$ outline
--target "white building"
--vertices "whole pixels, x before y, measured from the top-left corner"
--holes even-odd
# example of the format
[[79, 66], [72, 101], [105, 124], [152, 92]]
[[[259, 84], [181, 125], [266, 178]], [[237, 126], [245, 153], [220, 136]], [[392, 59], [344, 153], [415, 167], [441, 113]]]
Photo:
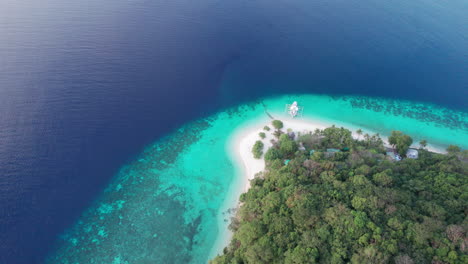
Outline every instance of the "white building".
[[417, 159], [418, 157], [418, 150], [414, 149], [408, 149], [407, 154], [406, 152], [406, 157], [408, 158]]

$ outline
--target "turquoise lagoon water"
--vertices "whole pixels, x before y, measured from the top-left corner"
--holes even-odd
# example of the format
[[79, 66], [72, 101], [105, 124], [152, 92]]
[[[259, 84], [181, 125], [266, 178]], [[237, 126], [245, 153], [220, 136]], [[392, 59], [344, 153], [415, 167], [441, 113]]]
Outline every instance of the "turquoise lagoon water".
[[268, 122], [267, 112], [277, 118], [285, 120], [284, 105], [296, 99], [304, 108], [304, 118], [320, 119], [355, 129], [360, 128], [386, 135], [392, 130], [399, 129], [413, 136], [416, 141], [425, 138], [434, 146], [443, 148], [450, 144], [456, 144], [468, 149], [468, 114], [427, 104], [356, 96], [333, 97], [320, 95], [286, 95], [256, 101], [225, 110], [207, 118], [192, 122], [153, 144], [147, 146], [135, 160], [123, 166], [113, 180], [91, 207], [84, 213], [75, 226], [61, 236], [56, 252], [47, 259], [50, 263], [204, 263], [222, 249], [224, 239], [219, 239], [219, 234], [225, 234], [232, 211], [227, 209], [236, 207], [240, 174], [228, 150], [232, 134], [253, 123]]

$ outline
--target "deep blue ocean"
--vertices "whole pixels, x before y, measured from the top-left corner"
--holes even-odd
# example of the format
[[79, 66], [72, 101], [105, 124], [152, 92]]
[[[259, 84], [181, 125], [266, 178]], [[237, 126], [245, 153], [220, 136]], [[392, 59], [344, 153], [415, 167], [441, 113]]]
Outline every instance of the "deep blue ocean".
[[0, 263], [41, 263], [53, 248], [58, 236], [72, 225], [103, 189], [122, 164], [130, 160], [148, 144], [188, 122], [230, 106], [264, 96], [286, 93], [312, 93], [366, 95], [427, 102], [462, 111], [468, 111], [468, 2], [464, 0], [438, 1], [430, 0], [396, 1], [358, 0], [283, 0], [279, 1], [253, 0], [226, 1], [100, 0], [29, 0], [23, 1], [1, 0], [0, 5]]

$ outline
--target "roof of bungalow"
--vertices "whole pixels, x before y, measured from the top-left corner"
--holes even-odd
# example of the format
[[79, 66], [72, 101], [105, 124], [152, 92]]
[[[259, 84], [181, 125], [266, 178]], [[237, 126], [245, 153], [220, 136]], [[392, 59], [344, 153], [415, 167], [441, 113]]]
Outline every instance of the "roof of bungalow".
[[408, 149], [406, 155], [409, 158], [415, 159], [418, 158], [418, 150], [414, 149]]
[[392, 151], [388, 151], [387, 150], [386, 155], [389, 157], [393, 160], [400, 161], [401, 159], [401, 157], [397, 154], [396, 154]]
[[387, 153], [386, 151], [386, 156], [387, 156], [393, 159], [396, 159], [396, 154], [392, 151], [388, 151]]
[[338, 149], [333, 148], [329, 148], [328, 147], [327, 152], [332, 152], [332, 153], [336, 152], [340, 152], [340, 150]]
[[293, 132], [288, 132], [287, 134], [290, 138], [294, 140], [296, 138], [296, 134]]

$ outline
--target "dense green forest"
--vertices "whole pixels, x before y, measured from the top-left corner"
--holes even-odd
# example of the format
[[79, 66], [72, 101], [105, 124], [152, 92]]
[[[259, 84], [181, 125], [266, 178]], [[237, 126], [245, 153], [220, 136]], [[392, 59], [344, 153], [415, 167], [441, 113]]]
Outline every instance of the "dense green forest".
[[[266, 169], [251, 181], [251, 188], [240, 197], [241, 205], [230, 227], [234, 232], [231, 242], [222, 255], [215, 258], [211, 263], [391, 263], [403, 264], [418, 263], [468, 263], [468, 219], [468, 153], [452, 145], [446, 155], [429, 152], [423, 148], [427, 142], [420, 147], [418, 159], [391, 160], [387, 154], [379, 135], [361, 135], [359, 140], [353, 139], [348, 129], [333, 127], [303, 135], [285, 134], [279, 130], [282, 126], [274, 124], [276, 138], [272, 147], [265, 152]], [[403, 148], [397, 143], [411, 141], [399, 132], [392, 135], [401, 136], [401, 140], [395, 140], [396, 152]]]

